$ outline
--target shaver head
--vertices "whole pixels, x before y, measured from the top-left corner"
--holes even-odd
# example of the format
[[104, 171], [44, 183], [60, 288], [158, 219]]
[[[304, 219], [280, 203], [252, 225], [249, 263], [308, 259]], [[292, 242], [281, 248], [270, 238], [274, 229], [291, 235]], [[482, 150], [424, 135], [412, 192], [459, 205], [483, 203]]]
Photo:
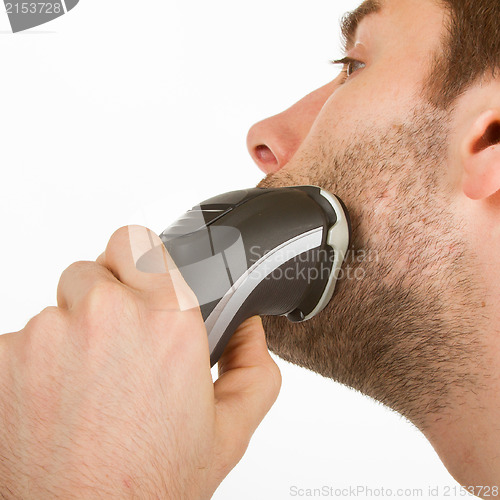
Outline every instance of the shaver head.
[[207, 329], [212, 366], [217, 362], [232, 334], [244, 320], [254, 315], [284, 315], [293, 322], [305, 321], [319, 313], [328, 303], [333, 295], [341, 266], [348, 248], [350, 237], [350, 224], [347, 210], [339, 198], [316, 186], [298, 186], [281, 188], [256, 188], [226, 193], [207, 200], [192, 208], [161, 233], [160, 237], [183, 277], [197, 297]]

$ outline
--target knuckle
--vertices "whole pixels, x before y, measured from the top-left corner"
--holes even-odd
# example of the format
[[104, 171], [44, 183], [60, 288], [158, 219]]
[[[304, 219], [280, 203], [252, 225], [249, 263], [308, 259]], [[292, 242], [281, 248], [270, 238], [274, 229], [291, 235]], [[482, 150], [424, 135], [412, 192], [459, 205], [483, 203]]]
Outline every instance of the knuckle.
[[53, 345], [58, 345], [61, 339], [65, 337], [68, 329], [68, 322], [65, 313], [55, 306], [49, 306], [44, 309], [38, 314], [30, 319], [23, 330], [23, 343], [25, 356], [30, 359], [35, 359], [50, 351]]
[[28, 321], [25, 330], [33, 331], [37, 332], [44, 331], [50, 331], [55, 329], [59, 325], [63, 319], [63, 315], [61, 310], [57, 307], [53, 306], [50, 306], [45, 308], [39, 313]]
[[[113, 238], [125, 236], [128, 237], [129, 229], [130, 227], [134, 227], [135, 226], [126, 225], [125, 226], [121, 226], [121, 227], [115, 230], [110, 239], [111, 241]], [[139, 227], [141, 226], [136, 226]]]
[[85, 261], [81, 260], [83, 261], [76, 261], [72, 263], [68, 266], [67, 270], [82, 270], [86, 268], [89, 264], [93, 264], [92, 263], [91, 261]]
[[115, 281], [109, 280], [99, 280], [91, 287], [88, 293], [88, 298], [96, 301], [115, 300], [120, 300], [125, 291], [124, 286]]
[[124, 286], [119, 283], [108, 280], [101, 280], [94, 284], [90, 289], [84, 299], [84, 305], [87, 313], [98, 316], [102, 314], [108, 315], [113, 311], [118, 312], [122, 310], [129, 299], [130, 292], [127, 291]]
[[88, 270], [89, 265], [96, 264], [89, 261], [76, 261], [71, 264], [62, 272], [60, 282], [62, 281], [63, 277], [70, 276], [77, 274], [80, 274]]
[[140, 315], [139, 305], [137, 300], [133, 293], [125, 288], [122, 284], [107, 280], [97, 282], [82, 300], [82, 306], [81, 317], [83, 318], [84, 330], [84, 335], [88, 337], [99, 337], [115, 331], [121, 325], [134, 323]]
[[106, 253], [111, 253], [117, 248], [122, 248], [124, 244], [129, 240], [129, 226], [122, 226], [113, 232], [107, 244]]
[[68, 306], [67, 299], [68, 288], [71, 288], [71, 284], [85, 276], [96, 266], [96, 262], [84, 261], [77, 261], [69, 265], [62, 273], [59, 279], [56, 292], [58, 305], [64, 308]]

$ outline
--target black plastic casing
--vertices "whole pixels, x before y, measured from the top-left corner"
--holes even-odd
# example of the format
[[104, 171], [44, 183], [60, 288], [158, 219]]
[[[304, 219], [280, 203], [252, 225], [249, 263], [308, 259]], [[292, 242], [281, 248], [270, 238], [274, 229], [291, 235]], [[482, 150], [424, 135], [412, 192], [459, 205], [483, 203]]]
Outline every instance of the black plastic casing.
[[[194, 207], [161, 233], [160, 238], [189, 286], [197, 296], [211, 345], [211, 367], [217, 362], [232, 334], [244, 320], [255, 315], [285, 315], [292, 321], [301, 321], [313, 311], [325, 292], [334, 255], [332, 247], [327, 244], [328, 231], [338, 220], [334, 209], [321, 194], [321, 189], [312, 185], [281, 188], [255, 188], [227, 193], [209, 199]], [[217, 333], [217, 338], [211, 338], [211, 327], [225, 314], [224, 307], [234, 290], [242, 287], [249, 271], [265, 268], [267, 258], [275, 257], [277, 248], [283, 250], [292, 247], [300, 253], [280, 265], [271, 273], [258, 278], [252, 275], [254, 282], [253, 288], [238, 308], [232, 312], [223, 331]], [[300, 249], [303, 234], [317, 234], [318, 247]]]

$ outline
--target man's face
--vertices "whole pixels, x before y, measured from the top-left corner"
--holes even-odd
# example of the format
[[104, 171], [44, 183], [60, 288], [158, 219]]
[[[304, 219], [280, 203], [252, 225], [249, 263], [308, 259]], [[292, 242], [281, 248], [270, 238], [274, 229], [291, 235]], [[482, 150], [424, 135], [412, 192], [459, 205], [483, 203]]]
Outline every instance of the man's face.
[[480, 348], [474, 333], [478, 326], [477, 312], [483, 292], [473, 275], [473, 253], [466, 237], [466, 224], [460, 210], [460, 176], [449, 155], [449, 139], [455, 119], [451, 111], [438, 111], [425, 98], [424, 83], [435, 54], [440, 52], [445, 29], [446, 12], [431, 0], [385, 0], [379, 12], [370, 14], [361, 21], [346, 55], [361, 62], [350, 66], [351, 76], [343, 75], [309, 95], [281, 114], [256, 124], [248, 134], [248, 146], [254, 160], [268, 175], [258, 186], [265, 187], [315, 184], [338, 195], [349, 209], [353, 228], [352, 243], [336, 293], [325, 310], [307, 323], [294, 324], [281, 317], [264, 318], [269, 347], [283, 358], [349, 385], [385, 403], [424, 428], [427, 418], [445, 410], [452, 390], [475, 386], [477, 369], [469, 366]]

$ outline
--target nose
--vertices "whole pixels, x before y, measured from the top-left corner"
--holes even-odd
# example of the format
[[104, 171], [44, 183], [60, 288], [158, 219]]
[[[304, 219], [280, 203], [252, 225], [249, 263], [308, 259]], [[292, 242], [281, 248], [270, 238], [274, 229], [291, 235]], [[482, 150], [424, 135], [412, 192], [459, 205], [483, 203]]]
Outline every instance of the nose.
[[275, 172], [283, 168], [294, 155], [308, 134], [316, 118], [326, 101], [333, 92], [333, 81], [309, 94], [288, 109], [276, 115], [261, 121], [251, 127], [247, 136], [247, 147], [252, 158], [259, 168], [267, 174]]

